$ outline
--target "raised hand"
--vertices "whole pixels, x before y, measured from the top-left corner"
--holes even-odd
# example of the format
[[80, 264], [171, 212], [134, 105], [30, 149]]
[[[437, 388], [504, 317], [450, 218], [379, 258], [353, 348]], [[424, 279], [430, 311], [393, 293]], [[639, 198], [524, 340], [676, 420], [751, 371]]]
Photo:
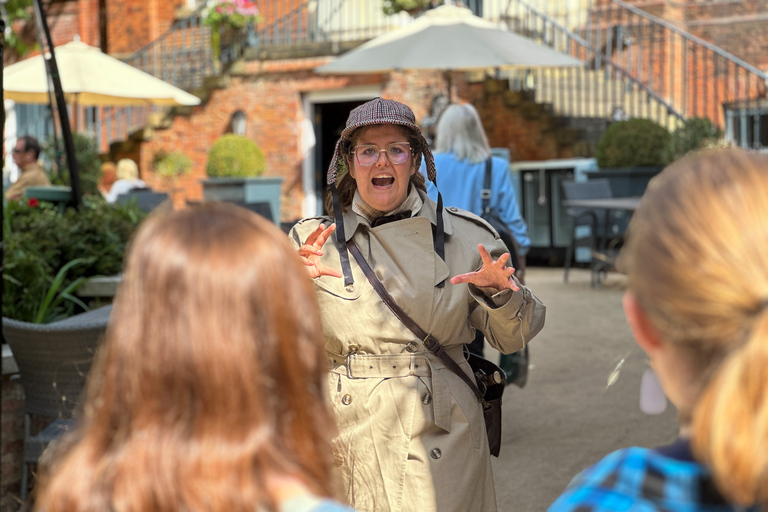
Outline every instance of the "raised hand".
[[482, 244], [478, 244], [478, 248], [483, 264], [480, 270], [455, 276], [450, 280], [451, 284], [471, 283], [479, 287], [495, 288], [498, 292], [508, 288], [516, 291], [520, 290], [512, 278], [515, 271], [513, 267], [504, 266], [510, 257], [510, 253], [504, 253], [495, 262]]
[[327, 267], [320, 262], [320, 258], [323, 254], [322, 248], [336, 227], [333, 223], [327, 228], [321, 223], [307, 238], [306, 240], [297, 251], [299, 256], [307, 267], [310, 277], [314, 279], [323, 275], [342, 278], [343, 276], [341, 272], [331, 267]]

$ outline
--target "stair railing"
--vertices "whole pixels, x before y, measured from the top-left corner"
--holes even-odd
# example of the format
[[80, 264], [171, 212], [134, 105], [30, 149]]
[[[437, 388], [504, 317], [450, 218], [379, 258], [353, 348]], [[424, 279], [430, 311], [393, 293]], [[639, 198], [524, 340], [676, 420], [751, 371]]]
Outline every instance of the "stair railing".
[[760, 115], [768, 115], [768, 102], [766, 98], [767, 75], [737, 56], [683, 30], [672, 23], [659, 18], [622, 0], [611, 0], [609, 6], [591, 8], [589, 20], [581, 35], [597, 50], [595, 66], [611, 64], [661, 97], [685, 118], [706, 117], [725, 131], [727, 138], [742, 146], [757, 147], [768, 145], [768, 133], [760, 135]]
[[537, 102], [551, 103], [556, 114], [578, 118], [603, 118], [619, 120], [629, 117], [647, 117], [671, 129], [678, 125], [683, 119], [683, 115], [669, 102], [650, 87], [611, 59], [605, 57], [593, 42], [569, 30], [549, 16], [521, 0], [516, 0], [513, 14], [507, 21], [512, 30], [539, 43], [582, 60], [586, 64], [578, 68], [527, 69], [514, 71], [509, 74], [512, 89], [535, 90]]

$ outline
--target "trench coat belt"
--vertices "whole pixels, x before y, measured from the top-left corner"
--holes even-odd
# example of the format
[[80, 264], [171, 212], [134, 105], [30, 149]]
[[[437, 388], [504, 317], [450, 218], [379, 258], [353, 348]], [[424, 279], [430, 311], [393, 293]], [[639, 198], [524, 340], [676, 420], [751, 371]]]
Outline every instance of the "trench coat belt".
[[[446, 369], [444, 363], [430, 352], [426, 351], [409, 354], [366, 354], [352, 353], [345, 355], [336, 354], [328, 352], [330, 371], [353, 379], [360, 378], [391, 378], [411, 376], [415, 376], [431, 378], [432, 384], [432, 404], [435, 421], [435, 425], [450, 433], [450, 425], [452, 401], [449, 386], [439, 369]], [[451, 358], [460, 363], [465, 359], [463, 352], [463, 345], [446, 347], [445, 351]]]

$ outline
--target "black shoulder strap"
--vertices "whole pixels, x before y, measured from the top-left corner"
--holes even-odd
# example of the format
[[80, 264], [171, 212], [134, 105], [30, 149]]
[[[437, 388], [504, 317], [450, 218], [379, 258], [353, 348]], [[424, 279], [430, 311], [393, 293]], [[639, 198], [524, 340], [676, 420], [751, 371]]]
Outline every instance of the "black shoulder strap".
[[482, 214], [487, 214], [490, 208], [491, 188], [491, 178], [492, 162], [492, 158], [490, 155], [485, 162], [485, 167], [484, 186], [481, 192], [481, 197], [482, 203], [481, 210]]
[[424, 346], [434, 354], [452, 371], [464, 380], [479, 400], [483, 401], [483, 395], [478, 387], [466, 374], [453, 359], [446, 354], [442, 345], [433, 337], [419, 326], [394, 300], [377, 277], [352, 239], [346, 242], [349, 250], [363, 271], [366, 277], [383, 301], [401, 322], [423, 342]]

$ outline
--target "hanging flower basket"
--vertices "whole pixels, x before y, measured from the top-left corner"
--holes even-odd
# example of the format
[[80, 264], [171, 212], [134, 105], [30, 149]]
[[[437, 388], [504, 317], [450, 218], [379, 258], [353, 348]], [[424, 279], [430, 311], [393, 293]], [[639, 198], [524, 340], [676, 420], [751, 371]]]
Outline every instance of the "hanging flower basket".
[[221, 29], [235, 30], [244, 28], [252, 23], [256, 24], [260, 22], [262, 18], [259, 10], [256, 4], [255, 0], [209, 0], [203, 13], [203, 22], [211, 27], [212, 44], [214, 56], [214, 62], [218, 62], [220, 57], [221, 47]]

